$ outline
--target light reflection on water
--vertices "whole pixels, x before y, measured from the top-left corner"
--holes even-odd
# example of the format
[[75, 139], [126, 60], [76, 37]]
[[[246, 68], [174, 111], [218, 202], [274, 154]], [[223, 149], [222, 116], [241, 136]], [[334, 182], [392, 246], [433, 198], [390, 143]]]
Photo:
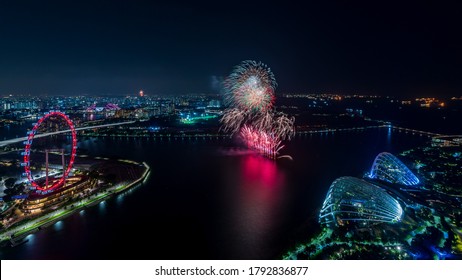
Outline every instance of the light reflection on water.
[[[293, 140], [284, 148], [283, 153], [291, 155], [295, 160], [270, 160], [247, 151], [228, 141], [194, 141], [141, 139], [137, 140], [122, 138], [79, 138], [79, 145], [89, 156], [114, 157], [148, 162], [152, 171], [144, 184], [88, 208], [63, 220], [62, 228], [57, 225], [40, 230], [25, 244], [0, 253], [3, 259], [99, 259], [267, 259], [278, 258], [289, 247], [288, 243], [301, 225], [306, 224], [307, 218], [317, 215], [317, 208], [321, 205], [329, 186], [334, 179], [340, 176], [357, 176], [368, 169], [377, 153], [388, 150], [395, 152], [415, 144], [417, 138], [392, 132], [393, 137], [389, 138], [386, 130], [304, 136]], [[303, 228], [303, 238], [310, 238], [310, 228]], [[154, 231], [147, 230], [146, 223], [156, 226]], [[138, 246], [144, 247], [141, 254]], [[135, 243], [142, 239], [142, 244]], [[117, 247], [114, 253], [114, 243]]]
[[59, 221], [57, 222], [53, 225], [53, 228], [58, 231], [62, 230], [64, 225], [64, 222], [63, 221]]
[[99, 214], [103, 215], [103, 216], [107, 213], [106, 202], [107, 201], [101, 201], [98, 205]]
[[286, 186], [285, 174], [279, 170], [275, 161], [253, 154], [249, 154], [238, 157], [238, 161], [237, 170], [231, 169], [227, 177], [232, 179], [227, 182], [228, 188], [233, 189], [229, 198], [231, 199], [230, 208], [230, 218], [229, 231], [234, 232], [235, 236], [231, 238], [231, 242], [237, 243], [229, 248], [234, 248], [236, 255], [242, 255], [244, 250], [252, 250], [251, 256], [254, 257], [268, 253], [265, 245], [271, 237], [274, 228], [278, 226], [280, 220], [277, 216], [279, 215], [281, 199], [281, 190]]
[[35, 241], [35, 234], [30, 234], [24, 239], [27, 239], [28, 240], [27, 245], [31, 246], [34, 245]]
[[121, 206], [123, 202], [124, 198], [125, 195], [123, 194], [119, 194], [117, 197], [116, 201], [118, 206]]

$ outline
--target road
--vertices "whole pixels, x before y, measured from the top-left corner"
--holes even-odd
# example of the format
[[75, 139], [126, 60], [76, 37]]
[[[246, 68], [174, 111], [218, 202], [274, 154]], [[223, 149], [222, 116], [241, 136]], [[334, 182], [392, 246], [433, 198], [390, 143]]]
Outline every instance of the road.
[[[121, 125], [130, 124], [134, 123], [136, 121], [127, 121], [125, 122], [113, 123], [109, 124], [97, 125], [93, 126], [81, 127], [75, 128], [76, 131], [106, 127]], [[20, 137], [18, 138], [10, 139], [8, 140], [0, 141], [0, 147], [19, 142], [27, 141], [27, 137]], [[61, 130], [61, 131], [38, 134], [34, 136], [34, 139], [48, 136], [58, 134], [71, 132], [70, 128], [67, 130]]]

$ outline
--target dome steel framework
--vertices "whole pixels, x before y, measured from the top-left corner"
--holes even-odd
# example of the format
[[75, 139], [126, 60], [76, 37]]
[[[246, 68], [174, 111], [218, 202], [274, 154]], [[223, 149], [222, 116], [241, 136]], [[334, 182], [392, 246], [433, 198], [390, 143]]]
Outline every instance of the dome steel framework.
[[397, 200], [390, 195], [383, 189], [373, 184], [358, 178], [352, 177], [340, 177], [331, 184], [319, 215], [319, 223], [335, 226], [347, 225], [353, 222], [361, 224], [362, 223], [370, 224], [371, 223], [395, 223], [401, 220], [403, 209]]
[[399, 184], [407, 186], [413, 186], [418, 185], [420, 181], [412, 172], [409, 168], [396, 157], [392, 154], [385, 152], [378, 154], [375, 159], [370, 172], [369, 177], [373, 179]]

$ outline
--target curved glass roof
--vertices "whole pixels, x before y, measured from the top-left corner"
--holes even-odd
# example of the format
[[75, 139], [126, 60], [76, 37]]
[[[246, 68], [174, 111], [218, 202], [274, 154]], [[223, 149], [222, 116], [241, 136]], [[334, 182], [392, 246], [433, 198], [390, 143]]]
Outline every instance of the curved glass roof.
[[390, 195], [383, 189], [373, 184], [358, 178], [352, 177], [340, 177], [331, 184], [319, 215], [319, 223], [340, 226], [350, 224], [351, 222], [380, 223], [395, 223], [401, 220], [403, 211], [398, 201]]
[[369, 177], [375, 179], [385, 181], [391, 183], [395, 183], [407, 186], [411, 186], [416, 185], [420, 183], [419, 179], [410, 171], [408, 167], [401, 162], [398, 158], [391, 154], [386, 152], [378, 154], [375, 159], [371, 169]]

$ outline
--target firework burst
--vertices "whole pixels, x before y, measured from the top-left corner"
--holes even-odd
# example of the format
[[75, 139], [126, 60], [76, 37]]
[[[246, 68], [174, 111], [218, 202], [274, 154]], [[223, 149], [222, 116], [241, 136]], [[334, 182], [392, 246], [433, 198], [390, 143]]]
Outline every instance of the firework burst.
[[236, 108], [231, 108], [225, 110], [220, 120], [222, 124], [221, 130], [232, 133], [233, 134], [239, 131], [239, 130], [246, 121], [248, 117], [246, 113], [246, 112]]
[[276, 112], [273, 108], [275, 98], [274, 91], [277, 85], [274, 76], [269, 67], [260, 62], [250, 61], [245, 61], [236, 66], [225, 82], [225, 101], [228, 106], [221, 119], [222, 126], [221, 129], [234, 135], [239, 132], [241, 138], [249, 148], [253, 149], [268, 157], [275, 158], [279, 152], [283, 147], [282, 140], [289, 140], [294, 134], [294, 119], [281, 112]]
[[266, 111], [272, 109], [274, 102], [274, 92], [277, 85], [273, 74], [270, 68], [263, 64], [264, 63], [247, 60], [235, 67], [233, 71], [225, 82], [226, 102], [230, 107], [236, 107], [245, 111]]
[[282, 140], [290, 140], [295, 133], [294, 126], [295, 117], [289, 117], [285, 114], [281, 112], [268, 111], [266, 112], [255, 115], [252, 121], [253, 126], [256, 128], [266, 132], [279, 138]]
[[267, 133], [266, 132], [248, 125], [244, 125], [240, 131], [240, 135], [243, 140], [248, 148], [255, 150], [260, 153], [271, 158], [275, 158], [279, 152], [283, 147], [282, 142], [279, 138]]

